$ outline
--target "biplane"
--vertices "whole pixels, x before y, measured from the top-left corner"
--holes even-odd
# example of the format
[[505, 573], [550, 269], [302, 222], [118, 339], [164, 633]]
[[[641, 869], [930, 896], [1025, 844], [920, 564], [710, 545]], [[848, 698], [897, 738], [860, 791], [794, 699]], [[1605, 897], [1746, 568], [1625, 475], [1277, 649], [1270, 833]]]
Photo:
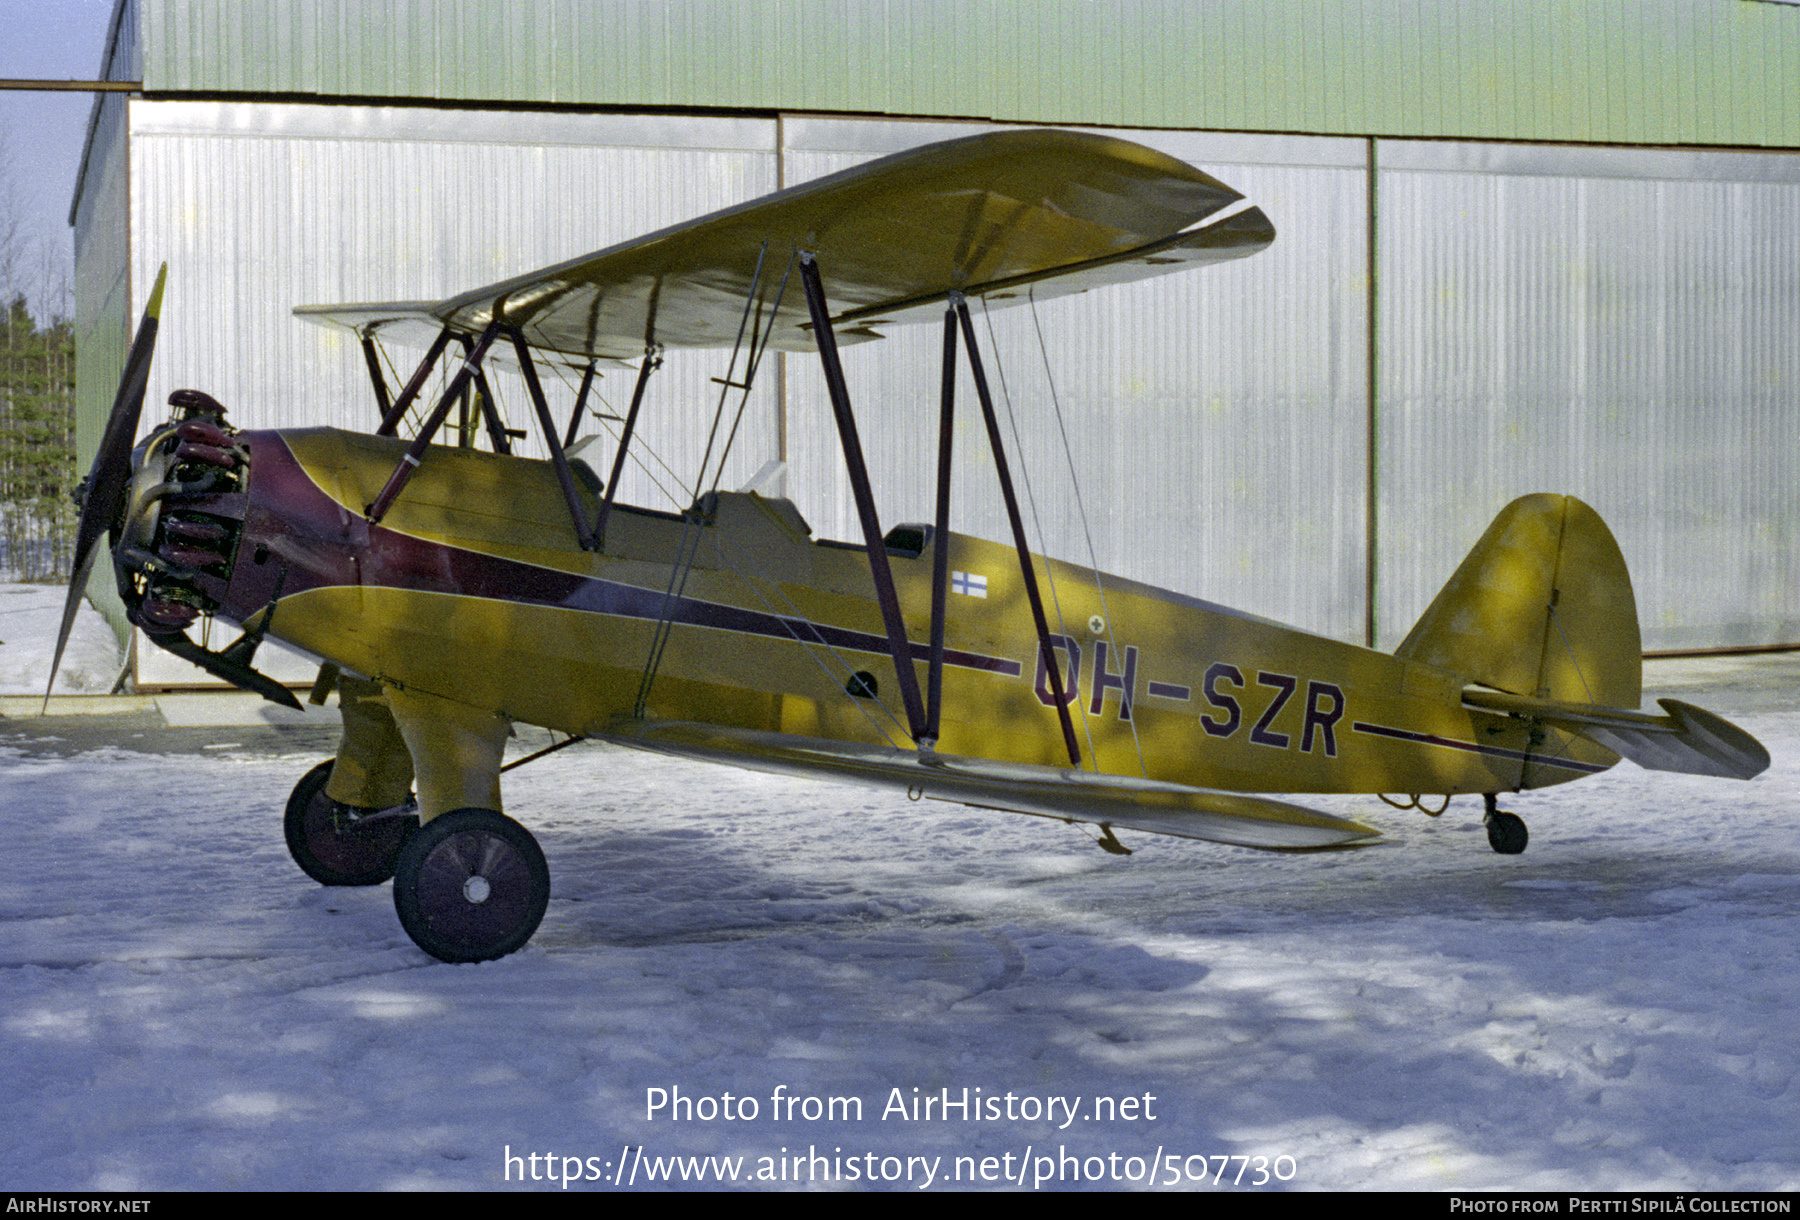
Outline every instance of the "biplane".
[[[968, 302], [995, 308], [1251, 256], [1275, 239], [1265, 214], [1225, 184], [1167, 155], [1116, 138], [1044, 129], [979, 135], [908, 151], [441, 302], [301, 307], [300, 318], [350, 331], [364, 347], [381, 419], [370, 434], [323, 428], [239, 431], [207, 393], [175, 391], [170, 416], [134, 445], [163, 292], [153, 292], [85, 491], [67, 624], [104, 533], [128, 616], [156, 644], [241, 687], [299, 706], [253, 663], [261, 641], [278, 638], [322, 660], [314, 702], [336, 689], [344, 727], [338, 754], [301, 778], [286, 806], [286, 839], [300, 867], [325, 885], [393, 882], [399, 920], [421, 948], [445, 961], [491, 960], [525, 944], [547, 910], [549, 870], [533, 835], [502, 812], [502, 749], [515, 722], [690, 758], [888, 786], [920, 796], [1093, 824], [1109, 851], [1126, 828], [1276, 850], [1362, 844], [1377, 830], [1270, 795], [1373, 792], [1417, 808], [1479, 793], [1492, 847], [1522, 852], [1528, 833], [1496, 796], [1592, 776], [1626, 756], [1646, 767], [1749, 779], [1769, 763], [1755, 739], [1716, 716], [1674, 700], [1642, 713], [1636, 607], [1621, 551], [1595, 512], [1572, 497], [1539, 493], [1507, 505], [1393, 655], [1355, 646], [1033, 552], [1029, 545]], [[766, 350], [816, 354], [831, 405], [862, 537], [851, 543], [817, 538], [794, 503], [770, 489], [705, 489], [679, 513], [623, 503], [616, 495], [654, 370], [678, 348], [730, 349], [729, 385], [747, 384]], [[943, 326], [934, 520], [882, 527], [839, 349], [918, 319]], [[966, 364], [1012, 535], [999, 544], [952, 532], [949, 515], [957, 377]], [[633, 393], [604, 470], [581, 432], [596, 361], [637, 361]], [[520, 456], [487, 388], [486, 369], [504, 359], [523, 379], [548, 457]], [[558, 428], [538, 371], [549, 362], [584, 371], [568, 425]], [[374, 355], [378, 340], [425, 347], [416, 371], [393, 393]], [[188, 634], [212, 617], [239, 625], [241, 637], [216, 649]]]

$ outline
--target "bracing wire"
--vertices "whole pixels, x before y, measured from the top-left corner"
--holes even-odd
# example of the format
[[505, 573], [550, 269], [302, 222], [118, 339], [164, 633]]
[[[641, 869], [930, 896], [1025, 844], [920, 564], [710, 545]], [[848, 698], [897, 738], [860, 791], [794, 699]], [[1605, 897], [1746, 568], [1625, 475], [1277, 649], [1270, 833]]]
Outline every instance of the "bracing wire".
[[[1110, 648], [1119, 658], [1119, 665], [1124, 666], [1124, 654], [1118, 645], [1112, 617], [1109, 609], [1085, 500], [1073, 461], [1072, 448], [1058, 394], [1033, 290], [1027, 296], [1056, 420], [1063, 445], [1070, 481], [1086, 541], [1090, 565]], [[1129, 723], [1141, 773], [1148, 779], [1148, 774], [1133, 705], [1135, 692], [1128, 689], [1122, 692], [1122, 705], [1133, 710]]]
[[[401, 375], [385, 345], [376, 337], [374, 347], [381, 361], [385, 364], [390, 384], [404, 385], [407, 379]], [[415, 434], [423, 424], [423, 418], [419, 413], [430, 400], [426, 394], [419, 394], [401, 422]], [[436, 374], [440, 392], [443, 385], [441, 369]]]
[[[716, 491], [723, 476], [727, 459], [737, 436], [749, 399], [750, 392], [773, 332], [793, 269], [797, 262], [799, 251], [797, 247], [791, 254], [767, 318], [767, 326], [763, 328], [760, 307], [751, 332], [751, 351], [747, 362], [740, 402], [711, 484], [711, 489]], [[760, 346], [757, 341], [759, 328], [761, 336]]]
[[[645, 462], [638, 451], [643, 450], [660, 467], [671, 483], [678, 487], [682, 486], [680, 477], [655, 449], [640, 433], [634, 440], [633, 448], [627, 456], [657, 490], [679, 511], [693, 502], [676, 494]], [[599, 386], [597, 377], [596, 384], [590, 391], [590, 397], [608, 409], [611, 415], [604, 415], [589, 405], [587, 414], [599, 422], [601, 428], [617, 443], [622, 431], [622, 422]], [[554, 369], [556, 378], [566, 391], [579, 392], [572, 379], [573, 368], [559, 359], [549, 362]]]
[[669, 584], [657, 619], [634, 707], [634, 717], [643, 719], [654, 680], [659, 670], [665, 648], [672, 631], [675, 606], [681, 600], [700, 545], [700, 519], [697, 511], [684, 514], [684, 527], [675, 562], [671, 569]]
[[[662, 470], [676, 487], [682, 486], [679, 476], [643, 436], [640, 430], [627, 457], [668, 501], [678, 509], [685, 508], [690, 501], [684, 501], [645, 463], [638, 450], [644, 451]], [[590, 406], [587, 411], [616, 443], [622, 432], [622, 421], [616, 419], [616, 411], [599, 388], [590, 389], [590, 397], [606, 407], [613, 417], [599, 413]], [[569, 367], [558, 363], [557, 375], [565, 389], [573, 389]]]
[[[698, 516], [689, 512], [656, 625], [636, 699], [636, 715], [642, 716], [674, 626], [675, 608], [684, 595], [686, 584], [696, 562], [701, 538]], [[786, 613], [773, 602], [755, 580], [746, 575], [735, 557], [721, 552], [721, 558], [773, 617], [780, 619], [834, 687], [843, 687], [822, 656], [821, 650], [853, 677], [856, 672], [848, 659], [823, 639], [810, 640], [792, 625], [797, 622], [811, 627], [811, 621], [756, 564], [753, 557], [745, 556], [761, 583], [774, 590], [786, 607]], [[778, 312], [793, 265], [791, 259], [773, 308], [768, 329], [760, 335], [753, 329], [745, 382], [751, 381], [772, 336], [774, 315]], [[875, 733], [893, 747], [896, 740], [865, 703], [846, 692]], [[715, 490], [745, 410], [742, 401], [720, 457], [714, 484]], [[495, 411], [505, 425], [507, 417], [502, 392], [491, 375], [487, 382]], [[657, 488], [679, 504], [674, 495], [634, 451], [630, 457]], [[566, 390], [572, 388], [569, 371], [560, 361], [551, 361], [554, 379]], [[874, 703], [897, 730], [903, 727], [894, 710], [877, 698]], [[390, 377], [397, 376], [397, 370], [384, 346], [375, 345]], [[677, 486], [682, 486], [678, 475], [651, 449], [650, 454]], [[607, 432], [617, 438], [619, 433], [609, 420], [597, 412], [591, 412]], [[408, 411], [411, 418], [433, 399], [420, 394], [419, 405]], [[712, 441], [716, 435], [726, 397], [722, 393], [719, 414], [715, 416]], [[437, 388], [440, 395], [447, 379], [440, 369]], [[603, 405], [610, 406], [602, 395], [596, 395]], [[703, 464], [700, 485], [704, 485], [705, 468]]]
[[[749, 326], [757, 304], [760, 279], [769, 245], [766, 240], [760, 245], [755, 266], [725, 376], [721, 381], [718, 403], [693, 487], [693, 496], [697, 500], [706, 484], [706, 473], [730, 392], [736, 383], [731, 381], [737, 365], [738, 356], [743, 347], [745, 331]], [[747, 375], [743, 387], [746, 399], [751, 378]], [[751, 333], [752, 356], [755, 349], [755, 332]], [[751, 366], [747, 357], [747, 370]]]
[[[1046, 536], [1038, 509], [1030, 473], [1031, 464], [1027, 461], [1012, 402], [1004, 366], [992, 326], [991, 316], [984, 296], [982, 301], [984, 322], [988, 332], [990, 353], [998, 376], [1016, 452], [1020, 459], [1018, 463], [1041, 553], [1045, 555], [1044, 574], [1049, 586], [1059, 634], [1070, 639], [1060, 602], [1060, 598], [1053, 567], [1044, 544]], [[1078, 697], [1070, 701], [1081, 715], [1082, 727], [1087, 741], [1088, 757], [1098, 770], [1097, 750], [1094, 743], [1091, 719], [1083, 700]], [[1075, 690], [1079, 681], [1079, 666], [1073, 666], [1069, 690]], [[1056, 650], [1050, 649], [1052, 659]]]
[[[648, 441], [639, 435], [628, 457], [658, 491], [678, 510], [692, 502], [670, 489], [670, 484], [681, 487], [681, 478]], [[416, 434], [453, 375], [457, 362], [434, 371], [433, 390], [419, 394], [401, 424]], [[405, 384], [387, 347], [378, 339], [375, 346], [392, 384]], [[490, 377], [488, 384], [494, 391], [493, 402], [504, 427], [508, 424], [508, 413], [503, 396]], [[564, 389], [572, 389], [568, 368], [560, 361], [550, 361], [557, 379]], [[620, 433], [614, 422], [589, 408], [589, 413], [599, 420], [602, 427], [616, 443]], [[667, 478], [667, 482], [640, 457], [640, 451], [647, 454]], [[590, 393], [604, 405], [610, 407], [603, 394], [597, 389]], [[470, 394], [476, 393], [475, 386], [470, 386]]]

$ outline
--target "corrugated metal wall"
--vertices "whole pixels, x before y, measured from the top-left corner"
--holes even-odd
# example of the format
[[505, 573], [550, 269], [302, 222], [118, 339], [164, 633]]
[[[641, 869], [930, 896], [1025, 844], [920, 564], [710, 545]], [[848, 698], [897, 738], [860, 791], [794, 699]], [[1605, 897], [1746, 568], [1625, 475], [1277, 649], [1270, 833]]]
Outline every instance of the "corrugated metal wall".
[[[124, 365], [134, 323], [131, 315], [128, 108], [126, 96], [116, 93], [97, 93], [90, 113], [87, 151], [69, 220], [74, 229], [77, 381], [76, 444], [78, 459], [85, 461], [97, 450]], [[106, 80], [134, 80], [141, 72], [136, 5], [122, 2], [114, 10], [102, 74]], [[123, 608], [105, 575], [89, 583], [96, 602], [120, 634], [127, 629]]]
[[972, 0], [801, 0], [748, 4], [738, 0], [535, 0], [527, 5], [468, 0], [131, 0], [143, 7], [146, 88], [166, 92], [250, 92], [657, 107], [662, 106], [969, 117], [1006, 121], [1371, 135], [1626, 143], [1800, 146], [1800, 14], [1788, 6], [1733, 0], [1556, 0], [1498, 4], [1488, 0], [1040, 0], [1027, 4]]
[[[213, 103], [137, 102], [132, 105], [134, 262], [141, 280], [166, 258], [171, 267], [166, 321], [152, 384], [153, 402], [181, 384], [196, 383], [226, 404], [241, 427], [301, 421], [368, 428], [376, 409], [359, 348], [349, 335], [297, 322], [294, 304], [437, 298], [577, 255], [775, 189], [774, 123], [755, 120], [646, 118]], [[658, 379], [658, 391], [686, 401], [709, 397], [708, 369], [672, 364]], [[532, 410], [518, 379], [500, 374], [494, 387], [514, 426], [524, 426]], [[598, 383], [603, 402], [629, 397], [630, 372], [614, 367]], [[403, 382], [420, 353], [396, 348], [390, 382]], [[774, 414], [766, 410], [751, 421], [750, 442], [773, 438]]]
[[[1211, 171], [1261, 204], [1281, 234], [1267, 253], [1204, 271], [993, 314], [983, 351], [1013, 407], [1042, 547], [1061, 557], [1098, 566], [1335, 636], [1393, 646], [1501, 504], [1529, 490], [1569, 490], [1590, 500], [1615, 525], [1637, 577], [1648, 648], [1800, 641], [1794, 566], [1796, 332], [1800, 330], [1800, 157], [1140, 132], [1134, 136]], [[980, 129], [971, 125], [814, 119], [711, 119], [141, 101], [130, 102], [131, 314], [165, 257], [172, 275], [152, 395], [191, 383], [220, 396], [243, 426], [326, 422], [366, 428], [374, 414], [359, 351], [344, 337], [293, 320], [293, 303], [434, 297], [559, 260], [882, 153]], [[929, 518], [939, 332], [922, 325], [845, 353], [887, 523]], [[856, 537], [823, 392], [811, 357], [789, 356], [762, 376], [722, 484], [740, 485], [785, 439], [792, 493], [821, 536]], [[648, 439], [672, 469], [633, 473], [623, 494], [654, 506], [685, 502], [715, 406], [726, 353], [675, 354], [652, 384]], [[971, 388], [964, 379], [957, 513], [961, 529], [1004, 536]], [[1378, 359], [1370, 384], [1369, 232], [1379, 267]], [[600, 387], [621, 408], [632, 378], [615, 368]], [[106, 234], [94, 229], [91, 274], [104, 275]], [[523, 420], [524, 395], [502, 378], [500, 395]], [[1371, 201], [1369, 156], [1382, 168]]]
[[78, 450], [86, 454], [96, 449], [115, 390], [129, 340], [129, 283], [128, 170], [125, 129], [127, 103], [118, 95], [103, 95], [92, 125], [95, 156], [90, 161], [80, 205], [74, 217], [78, 258], [75, 285], [77, 346]]
[[[1213, 173], [1279, 218], [1276, 245], [1248, 260], [1054, 301], [992, 310], [979, 324], [990, 382], [1009, 399], [1019, 441], [1011, 461], [1029, 472], [1036, 511], [1026, 516], [1035, 544], [1052, 554], [1348, 639], [1361, 637], [1363, 620], [1366, 380], [1362, 142], [1344, 140], [1139, 132], [1132, 136]], [[873, 473], [886, 523], [932, 519], [941, 332], [935, 325], [893, 329], [886, 341], [847, 349], [844, 358], [866, 448], [881, 456]], [[811, 358], [790, 355], [790, 452], [796, 494], [819, 533], [858, 538], [824, 389]], [[813, 178], [879, 155], [976, 130], [966, 125], [789, 120], [783, 127], [789, 180]], [[993, 538], [1008, 537], [972, 381], [960, 384], [956, 516], [962, 530]]]
[[[78, 445], [84, 453], [96, 447], [129, 340], [127, 271], [129, 243], [127, 182], [126, 97], [116, 93], [99, 93], [94, 98], [88, 125], [88, 146], [69, 219], [75, 231], [78, 382]], [[141, 46], [137, 28], [138, 10], [133, 0], [123, 0], [114, 9], [102, 71], [104, 80], [135, 80], [141, 75]]]
[[1501, 502], [1531, 491], [1564, 491], [1587, 499], [1614, 528], [1635, 578], [1647, 650], [1800, 641], [1800, 411], [1800, 156], [1383, 142], [1380, 151], [1380, 511], [1378, 641], [1395, 645]]

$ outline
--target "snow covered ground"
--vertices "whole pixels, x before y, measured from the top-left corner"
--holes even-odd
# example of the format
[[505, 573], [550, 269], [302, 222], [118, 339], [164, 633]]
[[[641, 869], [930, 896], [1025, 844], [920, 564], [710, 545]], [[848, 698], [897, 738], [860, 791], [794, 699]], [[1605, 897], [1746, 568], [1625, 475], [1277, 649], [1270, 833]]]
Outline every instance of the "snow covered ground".
[[[0, 582], [0, 695], [43, 695], [68, 587]], [[120, 652], [112, 630], [95, 610], [84, 601], [79, 609], [55, 689], [58, 694], [107, 693], [120, 669]]]
[[1509, 800], [1534, 832], [1524, 857], [1490, 854], [1471, 799], [1434, 820], [1358, 798], [1318, 802], [1386, 827], [1386, 843], [1354, 852], [1290, 857], [1127, 834], [1133, 857], [1103, 855], [1077, 827], [580, 745], [508, 775], [508, 806], [544, 843], [555, 886], [545, 925], [527, 949], [498, 963], [450, 967], [420, 953], [399, 929], [388, 888], [323, 890], [290, 864], [280, 833], [282, 801], [334, 737], [327, 714], [316, 728], [167, 729], [150, 715], [0, 721], [0, 919], [1, 1187], [8, 1189], [459, 1188], [576, 1189], [661, 1188], [735, 1172], [739, 1186], [923, 1189], [1155, 1187], [1301, 1189], [1796, 1189], [1800, 1179], [1800, 897], [1798, 661], [1768, 657], [1652, 666], [1649, 680], [1732, 717], [1764, 740], [1776, 764], [1751, 784], [1619, 769], [1593, 780]]

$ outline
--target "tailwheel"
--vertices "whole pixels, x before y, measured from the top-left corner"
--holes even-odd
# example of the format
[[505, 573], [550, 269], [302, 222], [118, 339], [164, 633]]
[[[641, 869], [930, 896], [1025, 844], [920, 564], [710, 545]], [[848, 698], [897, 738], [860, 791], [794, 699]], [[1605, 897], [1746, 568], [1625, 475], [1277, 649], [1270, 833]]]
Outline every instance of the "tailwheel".
[[1484, 794], [1487, 806], [1484, 821], [1490, 846], [1498, 854], [1520, 854], [1525, 851], [1529, 840], [1529, 833], [1523, 820], [1516, 815], [1498, 809], [1495, 794]]
[[394, 892], [396, 910], [407, 933], [424, 951], [446, 962], [478, 962], [503, 957], [526, 944], [545, 914], [549, 893], [549, 872], [542, 851], [527, 829], [493, 810], [467, 807], [435, 817], [407, 841], [396, 864]]
[[379, 884], [394, 876], [396, 860], [408, 836], [417, 829], [416, 805], [412, 802], [392, 810], [365, 810], [340, 804], [326, 795], [325, 789], [335, 763], [329, 759], [309, 771], [296, 786], [287, 802], [284, 819], [285, 838], [293, 859], [308, 876], [326, 886], [366, 886]]

